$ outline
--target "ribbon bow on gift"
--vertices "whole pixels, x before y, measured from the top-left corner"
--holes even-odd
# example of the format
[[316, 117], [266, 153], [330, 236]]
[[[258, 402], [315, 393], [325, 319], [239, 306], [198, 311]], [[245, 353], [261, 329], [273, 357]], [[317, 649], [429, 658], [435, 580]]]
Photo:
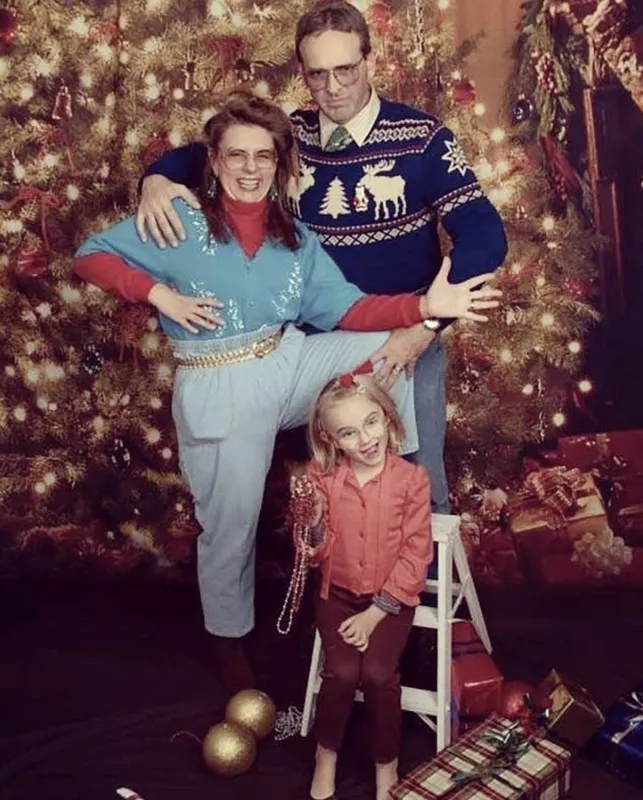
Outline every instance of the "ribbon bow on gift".
[[514, 510], [519, 511], [533, 507], [544, 508], [546, 515], [546, 523], [553, 528], [557, 528], [569, 513], [577, 510], [581, 505], [580, 500], [588, 494], [585, 476], [578, 468], [568, 469], [564, 467], [553, 467], [530, 473], [526, 478], [518, 498], [518, 503]]
[[612, 735], [611, 739], [615, 744], [619, 744], [622, 740], [635, 730], [639, 725], [643, 724], [643, 694], [633, 691], [629, 699], [624, 701], [624, 704], [638, 713], [627, 714], [624, 721], [627, 726], [623, 731], [618, 731]]
[[495, 746], [496, 751], [489, 761], [474, 766], [469, 770], [456, 772], [451, 779], [456, 788], [472, 781], [493, 777], [498, 779], [499, 773], [516, 763], [520, 757], [530, 749], [530, 741], [517, 722], [505, 729], [485, 731], [480, 737], [480, 741], [485, 741]]

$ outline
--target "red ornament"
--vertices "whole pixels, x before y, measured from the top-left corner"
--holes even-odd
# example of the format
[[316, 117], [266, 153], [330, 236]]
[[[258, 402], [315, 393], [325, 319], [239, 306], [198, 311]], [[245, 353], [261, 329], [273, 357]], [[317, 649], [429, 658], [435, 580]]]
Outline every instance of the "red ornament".
[[18, 26], [17, 21], [17, 15], [15, 9], [5, 8], [0, 8], [0, 44], [9, 45], [13, 43], [17, 35], [17, 30]]
[[509, 719], [520, 719], [530, 715], [532, 713], [527, 704], [525, 699], [525, 695], [533, 696], [535, 689], [533, 685], [523, 681], [510, 681], [504, 683], [502, 697], [500, 712], [503, 716]]
[[389, 5], [381, 0], [378, 0], [369, 7], [367, 13], [367, 20], [376, 32], [380, 36], [386, 33], [390, 27], [391, 23], [391, 9]]
[[472, 105], [476, 99], [476, 93], [474, 85], [469, 80], [465, 79], [453, 83], [451, 87], [451, 95], [455, 103], [464, 107]]
[[16, 261], [16, 273], [22, 277], [33, 278], [41, 277], [47, 273], [48, 267], [48, 259], [46, 253], [36, 247], [23, 250], [18, 254]]

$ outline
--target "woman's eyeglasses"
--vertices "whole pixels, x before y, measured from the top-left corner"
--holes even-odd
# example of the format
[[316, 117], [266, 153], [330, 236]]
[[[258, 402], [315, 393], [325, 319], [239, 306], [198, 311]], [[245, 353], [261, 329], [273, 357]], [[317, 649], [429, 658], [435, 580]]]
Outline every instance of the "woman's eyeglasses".
[[358, 61], [352, 64], [341, 65], [329, 70], [325, 69], [316, 69], [304, 71], [304, 78], [307, 85], [311, 90], [318, 91], [326, 88], [331, 74], [340, 86], [345, 87], [352, 85], [358, 80], [359, 74], [359, 68], [364, 59], [363, 54]]
[[221, 154], [221, 160], [224, 166], [231, 171], [241, 171], [253, 162], [259, 170], [270, 170], [275, 167], [277, 160], [277, 156], [275, 150], [264, 150], [252, 153], [242, 150], [234, 149]]

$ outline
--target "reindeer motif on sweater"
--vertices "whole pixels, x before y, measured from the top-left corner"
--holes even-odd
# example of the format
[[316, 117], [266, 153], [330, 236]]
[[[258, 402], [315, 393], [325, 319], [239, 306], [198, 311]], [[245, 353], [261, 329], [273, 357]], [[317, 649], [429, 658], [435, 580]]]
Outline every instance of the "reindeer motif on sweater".
[[[362, 169], [364, 174], [355, 189], [355, 196], [359, 198], [363, 196], [364, 190], [370, 194], [375, 202], [374, 219], [379, 221], [381, 212], [384, 219], [389, 219], [390, 215], [388, 203], [392, 204], [393, 217], [406, 213], [406, 203], [405, 192], [406, 180], [400, 175], [384, 175], [380, 173], [391, 171], [395, 165], [394, 160], [382, 160], [372, 165], [365, 165]], [[362, 200], [356, 207], [362, 210], [367, 210]]]

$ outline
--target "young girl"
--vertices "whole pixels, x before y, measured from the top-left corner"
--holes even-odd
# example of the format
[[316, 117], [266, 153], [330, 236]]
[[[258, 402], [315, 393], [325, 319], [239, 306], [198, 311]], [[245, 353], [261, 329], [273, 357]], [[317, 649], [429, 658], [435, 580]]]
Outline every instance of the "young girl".
[[352, 373], [329, 382], [319, 395], [308, 427], [314, 457], [306, 472], [314, 487], [317, 501], [311, 516], [310, 543], [299, 543], [306, 551], [309, 563], [320, 567], [320, 591], [316, 603], [316, 623], [323, 643], [324, 659], [323, 681], [316, 710], [316, 765], [310, 793], [312, 800], [334, 798], [337, 755], [358, 687], [362, 689], [372, 732], [372, 753], [376, 770], [377, 800], [385, 800], [392, 785], [397, 781], [397, 762], [401, 723], [399, 660], [406, 643], [432, 554], [429, 479], [423, 467], [411, 464], [395, 453], [404, 436], [402, 421], [391, 397], [370, 375]]

